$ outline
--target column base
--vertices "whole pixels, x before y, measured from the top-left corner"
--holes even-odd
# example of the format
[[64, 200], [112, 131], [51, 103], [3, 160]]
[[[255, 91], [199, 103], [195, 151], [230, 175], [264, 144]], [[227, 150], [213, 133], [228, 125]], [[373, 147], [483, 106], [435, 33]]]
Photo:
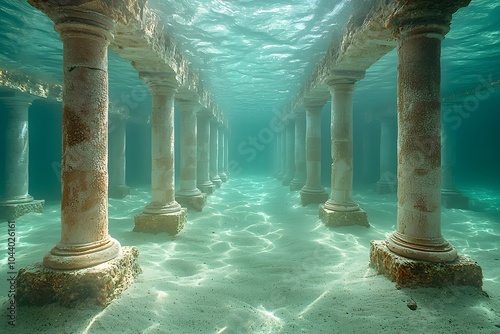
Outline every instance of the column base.
[[213, 194], [215, 190], [215, 185], [213, 185], [212, 183], [208, 185], [204, 185], [198, 186], [197, 187], [201, 192], [206, 194], [209, 195]]
[[219, 178], [220, 179], [212, 179], [211, 181], [215, 187], [216, 188], [221, 188], [222, 182], [223, 181]]
[[41, 262], [20, 270], [16, 278], [17, 288], [15, 299], [18, 305], [32, 304], [37, 305], [44, 305], [55, 302], [67, 307], [73, 307], [81, 303], [94, 304], [105, 308], [113, 299], [117, 297], [134, 282], [134, 278], [142, 272], [138, 262], [139, 250], [135, 247], [122, 247], [120, 255], [112, 260], [92, 267], [75, 270], [55, 270], [47, 268]]
[[31, 212], [42, 213], [44, 206], [44, 200], [33, 200], [28, 202], [22, 203], [14, 203], [10, 204], [6, 203], [0, 203], [0, 220], [10, 221], [14, 221], [20, 217], [26, 214]]
[[296, 181], [295, 179], [291, 181], [290, 186], [290, 191], [297, 191], [301, 190], [304, 186], [305, 185], [305, 181]]
[[370, 227], [368, 221], [366, 212], [362, 209], [354, 211], [335, 211], [327, 209], [324, 204], [321, 204], [319, 208], [319, 217], [323, 222], [327, 226], [332, 227], [345, 226], [358, 225], [368, 227]]
[[325, 203], [328, 199], [328, 194], [325, 192], [321, 190], [315, 191], [304, 190], [304, 187], [300, 192], [300, 197], [302, 206], [306, 206], [310, 204], [318, 204]]
[[386, 194], [395, 193], [397, 190], [397, 184], [395, 183], [391, 183], [379, 181], [378, 182], [374, 184], [373, 189], [376, 194]]
[[457, 209], [465, 209], [465, 210], [469, 209], [469, 198], [461, 193], [457, 191], [450, 191], [442, 190], [441, 195], [441, 202], [443, 207], [450, 209], [454, 208]]
[[206, 199], [207, 195], [204, 193], [202, 193], [198, 195], [184, 196], [186, 195], [176, 195], [175, 199], [181, 206], [194, 209], [195, 210], [201, 212], [206, 203]]
[[117, 199], [121, 199], [126, 197], [126, 196], [130, 195], [130, 187], [129, 187], [125, 185], [120, 185], [122, 186], [111, 187], [109, 188], [108, 193], [108, 197]]
[[227, 178], [228, 179], [226, 174], [224, 173], [220, 173], [219, 176], [222, 182], [227, 182]]
[[370, 266], [378, 271], [378, 273], [384, 275], [390, 280], [396, 283], [396, 288], [435, 287], [454, 286], [472, 286], [482, 288], [482, 269], [476, 262], [464, 256], [459, 255], [455, 261], [449, 262], [431, 262], [409, 259], [394, 253], [390, 251], [385, 240], [370, 241]]
[[289, 186], [291, 184], [292, 178], [286, 177], [285, 176], [282, 180], [282, 185], [285, 186]]
[[182, 207], [179, 211], [171, 213], [165, 214], [152, 214], [142, 213], [134, 217], [135, 226], [133, 230], [135, 232], [141, 232], [157, 234], [157, 233], [166, 232], [171, 235], [175, 235], [179, 233], [183, 228], [187, 220], [187, 209]]

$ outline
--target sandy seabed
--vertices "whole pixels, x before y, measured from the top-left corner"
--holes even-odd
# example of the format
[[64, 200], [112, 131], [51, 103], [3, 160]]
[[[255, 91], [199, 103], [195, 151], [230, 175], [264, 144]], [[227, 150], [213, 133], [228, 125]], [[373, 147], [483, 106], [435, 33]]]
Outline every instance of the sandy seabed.
[[[443, 235], [463, 254], [478, 262], [483, 269], [484, 279], [483, 291], [470, 287], [457, 287], [417, 289], [396, 289], [394, 284], [368, 267], [370, 240], [382, 240], [396, 228], [396, 195], [377, 195], [370, 191], [355, 192], [355, 199], [368, 213], [370, 228], [357, 226], [336, 228], [327, 228], [318, 220], [318, 205], [300, 206], [298, 192], [291, 192], [272, 177], [232, 178], [208, 198], [208, 203], [203, 212], [189, 212], [187, 225], [176, 238], [165, 234], [153, 235], [133, 232], [133, 218], [149, 201], [149, 189], [133, 189], [132, 195], [123, 200], [109, 199], [109, 233], [123, 245], [136, 246], [140, 252], [139, 260], [143, 271], [134, 284], [105, 309], [83, 306], [70, 309], [53, 304], [41, 307], [25, 306], [17, 308], [16, 327], [7, 324], [7, 256], [2, 256], [0, 299], [2, 310], [0, 333], [310, 333], [458, 333], [463, 334], [500, 333], [500, 192], [483, 189], [465, 189], [473, 204], [473, 210], [442, 209]], [[38, 261], [60, 240], [60, 210], [58, 202], [46, 205], [44, 214], [28, 214], [17, 221], [16, 270]], [[3, 223], [0, 242], [7, 246], [7, 224]], [[406, 305], [410, 299], [418, 305], [415, 311]]]

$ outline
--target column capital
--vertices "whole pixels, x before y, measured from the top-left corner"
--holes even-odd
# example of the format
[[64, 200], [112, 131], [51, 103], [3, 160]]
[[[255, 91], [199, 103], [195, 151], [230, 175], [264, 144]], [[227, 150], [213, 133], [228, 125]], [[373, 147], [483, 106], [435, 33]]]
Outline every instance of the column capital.
[[29, 94], [23, 93], [10, 89], [0, 89], [0, 104], [13, 107], [18, 106], [24, 106], [29, 107], [33, 101], [37, 98]]
[[84, 36], [90, 38], [98, 38], [105, 39], [108, 43], [113, 39], [114, 21], [107, 16], [99, 13], [87, 10], [83, 10], [73, 7], [69, 8], [63, 7], [58, 7], [58, 10], [56, 10], [47, 14], [55, 22], [55, 30], [59, 32], [63, 41], [65, 37], [71, 37]]
[[330, 75], [326, 82], [331, 90], [333, 86], [342, 85], [352, 85], [365, 77], [365, 71], [349, 70], [332, 70]]
[[143, 80], [152, 94], [167, 95], [173, 95], [177, 92], [178, 83], [176, 79], [175, 73], [165, 72], [140, 72], [139, 75], [140, 79]]
[[392, 13], [386, 21], [386, 27], [392, 29], [395, 36], [411, 34], [429, 34], [436, 33], [435, 37], [442, 39], [445, 34], [448, 33], [452, 14], [462, 7], [467, 7], [471, 0], [439, 1], [430, 2], [425, 0], [413, 0], [415, 1], [398, 2]]
[[201, 105], [198, 101], [194, 100], [189, 100], [178, 98], [175, 99], [175, 100], [179, 108], [180, 112], [185, 112], [190, 111], [197, 112], [201, 109]]

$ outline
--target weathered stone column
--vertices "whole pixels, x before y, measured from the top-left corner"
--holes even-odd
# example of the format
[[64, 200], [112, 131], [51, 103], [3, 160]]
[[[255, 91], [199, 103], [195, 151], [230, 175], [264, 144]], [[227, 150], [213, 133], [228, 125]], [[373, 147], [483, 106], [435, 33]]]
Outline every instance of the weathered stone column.
[[137, 261], [138, 252], [136, 248], [123, 247], [108, 234], [108, 173], [107, 169], [108, 123], [108, 75], [107, 48], [112, 38], [113, 21], [106, 16], [86, 10], [45, 7], [52, 6], [44, 1], [41, 5], [56, 23], [55, 28], [60, 34], [63, 44], [63, 84], [62, 163], [61, 240], [44, 258], [43, 262], [20, 270], [17, 280], [17, 299], [19, 303], [50, 303], [56, 300], [66, 305], [85, 300], [105, 306], [124, 289], [132, 283], [133, 279], [140, 271]]
[[467, 4], [468, 1], [441, 2], [429, 10], [426, 1], [414, 1], [396, 9], [389, 22], [394, 29], [398, 44], [398, 201], [397, 230], [389, 236], [386, 242], [371, 241], [370, 262], [379, 272], [383, 273], [402, 287], [411, 286], [482, 285], [482, 276], [480, 267], [473, 261], [462, 256], [457, 257], [457, 252], [451, 244], [444, 239], [441, 233], [441, 158], [440, 71], [440, 61], [441, 41], [449, 29], [451, 14], [460, 7]]
[[222, 182], [226, 182], [227, 180], [227, 176], [225, 172], [226, 169], [225, 164], [225, 157], [224, 157], [226, 149], [225, 148], [225, 125], [222, 123], [219, 128], [218, 135], [219, 135], [219, 139], [218, 141], [219, 145], [218, 160], [218, 174]]
[[228, 150], [229, 136], [229, 130], [227, 120], [226, 121], [226, 126], [224, 132], [224, 173], [226, 177], [226, 182], [229, 178], [229, 174], [230, 176], [229, 170], [229, 165], [228, 167], [229, 162], [228, 155], [229, 148]]
[[283, 168], [283, 160], [282, 149], [284, 133], [283, 131], [277, 133], [276, 142], [276, 149], [275, 153], [276, 159], [276, 178], [279, 180], [283, 180], [284, 173]]
[[197, 112], [200, 107], [198, 102], [178, 99], [177, 103], [180, 113], [180, 188], [176, 193], [176, 201], [183, 206], [201, 211], [205, 205], [206, 201], [206, 194], [201, 192], [197, 187]]
[[304, 111], [295, 113], [295, 150], [294, 154], [295, 162], [295, 174], [293, 179], [290, 184], [290, 190], [295, 191], [299, 190], [305, 185], [306, 177], [306, 151], [305, 147], [306, 119], [306, 113]]
[[125, 184], [126, 178], [126, 122], [127, 116], [120, 113], [110, 113], [109, 140], [109, 150], [110, 154], [109, 165], [109, 197], [121, 199], [130, 194], [130, 188]]
[[284, 131], [282, 131], [281, 135], [281, 139], [280, 143], [281, 145], [279, 149], [280, 160], [281, 162], [281, 168], [279, 176], [278, 174], [278, 179], [282, 181], [285, 179], [286, 174], [287, 170], [287, 166], [286, 162], [287, 162], [286, 158], [287, 142], [286, 130], [286, 126], [284, 123]]
[[197, 187], [204, 193], [211, 194], [215, 191], [215, 186], [210, 179], [210, 121], [211, 115], [206, 111], [200, 111], [197, 116], [198, 132], [197, 145], [198, 143], [197, 154], [198, 161], [197, 168]]
[[295, 170], [295, 127], [295, 122], [293, 119], [289, 118], [286, 124], [286, 130], [285, 134], [286, 138], [285, 159], [286, 169], [285, 174], [282, 181], [282, 185], [289, 186], [294, 176]]
[[300, 190], [301, 203], [304, 207], [309, 204], [316, 204], [323, 203], [328, 199], [328, 195], [321, 185], [321, 112], [326, 101], [315, 101], [316, 103], [312, 102], [304, 103], [304, 107], [306, 108], [306, 161], [307, 177], [305, 186]]
[[453, 178], [453, 172], [455, 165], [456, 135], [456, 131], [450, 127], [451, 126], [444, 121], [442, 128], [441, 156], [442, 174], [442, 183], [441, 187], [442, 205], [448, 208], [469, 209], [469, 198], [463, 195], [455, 186]]
[[154, 233], [167, 232], [172, 235], [179, 233], [187, 219], [187, 210], [180, 205], [175, 199], [174, 130], [174, 97], [177, 85], [174, 74], [168, 73], [147, 73], [141, 72], [140, 76], [148, 86], [152, 96], [152, 114], [151, 118], [152, 144], [151, 201], [144, 209], [142, 213], [134, 217], [135, 225], [134, 231]]
[[30, 212], [43, 212], [44, 200], [34, 200], [32, 196], [28, 194], [29, 176], [29, 147], [28, 124], [28, 110], [34, 98], [30, 95], [3, 88], [0, 92], [0, 135], [4, 144], [4, 150], [0, 151], [4, 154], [1, 158], [0, 169], [0, 220], [10, 221], [14, 221], [21, 216]]
[[218, 166], [219, 140], [218, 129], [219, 125], [217, 119], [212, 118], [210, 121], [210, 179], [217, 189], [221, 187], [222, 182], [218, 173]]
[[364, 77], [364, 71], [336, 71], [333, 78], [328, 83], [332, 95], [331, 112], [331, 151], [332, 161], [331, 184], [331, 197], [325, 204], [320, 206], [319, 215], [323, 222], [328, 226], [337, 226], [354, 225], [369, 226], [366, 213], [352, 198], [353, 168], [353, 122], [352, 93], [355, 87], [354, 83]]
[[383, 115], [380, 121], [380, 178], [374, 186], [374, 191], [378, 194], [394, 193], [397, 189], [397, 124], [396, 115]]

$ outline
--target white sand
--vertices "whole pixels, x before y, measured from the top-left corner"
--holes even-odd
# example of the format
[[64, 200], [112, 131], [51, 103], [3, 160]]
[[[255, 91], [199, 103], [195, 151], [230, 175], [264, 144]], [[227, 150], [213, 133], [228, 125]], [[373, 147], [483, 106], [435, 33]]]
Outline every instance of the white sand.
[[[131, 287], [105, 309], [65, 308], [54, 304], [42, 307], [21, 307], [17, 309], [17, 326], [7, 326], [7, 317], [3, 315], [0, 325], [0, 333], [357, 333], [375, 333], [380, 330], [389, 333], [500, 333], [500, 220], [499, 209], [493, 207], [499, 203], [500, 194], [491, 191], [471, 193], [482, 212], [443, 209], [443, 235], [464, 255], [478, 261], [484, 272], [484, 290], [490, 297], [471, 287], [452, 287], [440, 289], [396, 289], [394, 284], [368, 267], [369, 240], [382, 239], [396, 228], [396, 195], [376, 195], [370, 192], [356, 194], [355, 198], [368, 213], [370, 228], [360, 227], [326, 228], [318, 219], [318, 209], [316, 205], [301, 208], [297, 192], [291, 193], [272, 178], [257, 177], [232, 179], [213, 195], [202, 213], [189, 212], [187, 226], [175, 239], [165, 234], [153, 235], [132, 232], [134, 215], [140, 212], [149, 199], [148, 189], [133, 189], [133, 195], [124, 200], [109, 200], [110, 233], [124, 245], [136, 245], [140, 251], [140, 263], [144, 272]], [[39, 261], [59, 239], [59, 204], [46, 206], [44, 215], [30, 214], [17, 221], [17, 269]], [[6, 257], [2, 257], [1, 308], [6, 309]], [[418, 304], [417, 310], [411, 310], [406, 306], [410, 297]], [[0, 243], [6, 245], [6, 224], [3, 224]]]

